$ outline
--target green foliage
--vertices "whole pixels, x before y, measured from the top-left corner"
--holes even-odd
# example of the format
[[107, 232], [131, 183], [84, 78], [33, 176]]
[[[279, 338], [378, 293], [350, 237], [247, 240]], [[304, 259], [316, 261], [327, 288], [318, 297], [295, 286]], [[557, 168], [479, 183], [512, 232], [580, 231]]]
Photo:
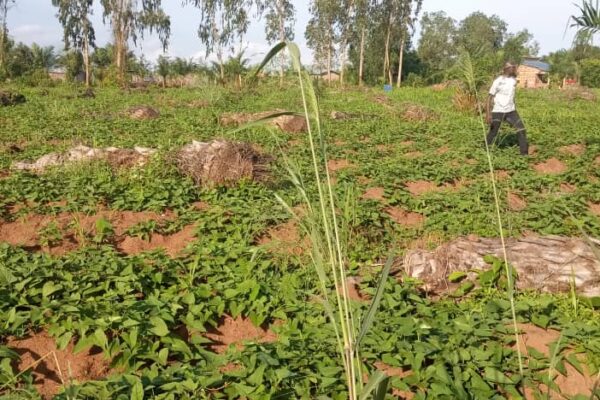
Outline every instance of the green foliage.
[[[258, 244], [272, 228], [288, 221], [287, 211], [275, 200], [275, 192], [295, 207], [303, 202], [288, 178], [281, 152], [294, 161], [310, 197], [317, 194], [307, 137], [272, 132], [268, 127], [254, 126], [232, 133], [218, 124], [215, 117], [226, 112], [300, 108], [298, 88], [262, 80], [247, 93], [212, 86], [164, 91], [158, 88], [126, 94], [114, 87], [97, 87], [95, 99], [68, 98], [73, 89], [59, 85], [42, 94], [39, 88], [10, 86], [27, 96], [27, 104], [0, 109], [2, 143], [20, 145], [21, 152], [0, 151], [0, 170], [7, 170], [14, 161], [28, 160], [70, 147], [74, 141], [127, 148], [137, 145], [161, 149], [157, 159], [145, 168], [114, 171], [101, 163], [33, 174], [15, 171], [0, 180], [0, 215], [2, 223], [23, 220], [30, 214], [43, 214], [48, 221], [65, 212], [96, 213], [101, 206], [105, 211], [170, 211], [167, 223], [143, 221], [122, 234], [148, 240], [178, 232], [185, 226], [196, 224], [186, 253], [171, 258], [160, 250], [127, 256], [114, 248], [120, 232], [93, 240], [98, 230], [91, 225], [86, 246], [58, 257], [5, 244], [0, 244], [0, 337], [21, 336], [39, 329], [47, 331], [64, 346], [73, 338], [79, 349], [94, 343], [114, 361], [113, 374], [108, 378], [75, 383], [56, 398], [130, 399], [132, 394], [149, 399], [180, 398], [185, 399], [348, 398], [333, 329], [325, 318], [309, 257], [274, 253]], [[400, 259], [409, 243], [427, 236], [445, 241], [462, 235], [497, 236], [494, 202], [478, 120], [448, 107], [449, 92], [407, 87], [386, 96], [386, 106], [373, 101], [373, 91], [322, 88], [318, 94], [321, 117], [339, 110], [351, 115], [346, 121], [320, 117], [330, 159], [351, 159], [353, 167], [336, 171], [334, 194], [344, 204], [349, 192], [356, 197], [348, 214], [347, 269], [360, 277], [359, 292], [375, 298], [387, 249], [397, 250]], [[376, 361], [410, 373], [390, 378], [386, 399], [393, 399], [392, 390], [415, 393], [416, 399], [437, 398], [519, 398], [523, 385], [514, 383], [519, 368], [512, 329], [506, 327], [511, 315], [503, 263], [490, 259], [495, 268], [484, 289], [460, 280], [457, 296], [431, 300], [406, 279], [399, 283], [397, 275], [385, 280], [377, 313], [361, 344], [362, 372], [376, 376]], [[498, 183], [499, 193], [516, 192], [528, 202], [524, 211], [509, 210], [502, 196], [502, 217], [509, 237], [529, 230], [541, 235], [580, 235], [579, 225], [592, 237], [600, 237], [600, 219], [589, 211], [589, 203], [600, 203], [600, 172], [593, 163], [600, 150], [594, 131], [600, 122], [596, 102], [565, 102], [560, 91], [518, 91], [519, 108], [539, 152], [528, 160], [517, 159], [508, 128], [493, 155], [494, 165], [512, 176]], [[580, 299], [575, 312], [571, 296], [515, 291], [517, 321], [560, 330], [563, 336], [554, 362], [547, 353], [529, 357], [522, 382], [541, 398], [539, 387], [548, 365], [578, 365], [595, 376], [600, 368], [598, 299]], [[209, 140], [216, 137], [250, 141], [274, 156], [271, 182], [245, 183], [229, 188], [200, 189], [172, 168], [168, 154], [191, 140]], [[210, 350], [204, 332], [219, 325], [221, 318], [234, 313], [271, 326], [278, 339], [272, 343], [252, 343], [217, 354]], [[39, 398], [29, 372], [19, 376], [11, 366], [15, 353], [0, 345], [0, 396]], [[468, 183], [458, 189], [412, 196], [405, 187], [409, 181], [428, 180], [442, 186], [464, 178]], [[132, 121], [121, 114], [131, 104], [148, 104], [161, 110], [160, 121]], [[440, 116], [438, 120], [409, 122], [397, 114], [408, 102], [432, 109]], [[397, 207], [426, 216], [422, 227], [404, 227], [390, 220], [386, 208]], [[539, 175], [531, 166], [556, 156], [569, 167], [563, 175]], [[370, 187], [385, 187], [386, 203], [359, 198]], [[585, 153], [578, 157], [560, 154], [560, 146], [586, 142]], [[59, 245], [59, 233], [47, 224], [41, 239]], [[367, 315], [369, 303], [352, 301], [354, 315]], [[187, 107], [194, 100], [209, 100], [211, 108]], [[577, 187], [574, 193], [560, 192], [563, 182]], [[8, 211], [16, 204], [26, 206], [17, 214]], [[407, 152], [421, 151], [422, 157], [408, 158]], [[200, 211], [192, 205], [200, 200], [207, 206]]]
[[600, 59], [591, 59], [589, 60], [583, 60], [581, 63], [581, 81], [582, 85], [594, 88], [600, 88]]
[[78, 76], [82, 73], [83, 65], [83, 58], [81, 52], [77, 50], [71, 50], [64, 53], [59, 59], [59, 64], [65, 69], [66, 79], [69, 81], [75, 81]]

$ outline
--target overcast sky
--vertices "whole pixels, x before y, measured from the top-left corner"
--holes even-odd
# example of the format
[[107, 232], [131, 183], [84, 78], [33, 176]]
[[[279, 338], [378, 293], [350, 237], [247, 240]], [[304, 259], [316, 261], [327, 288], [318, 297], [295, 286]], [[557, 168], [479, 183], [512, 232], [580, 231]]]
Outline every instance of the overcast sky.
[[[423, 10], [429, 12], [442, 10], [455, 19], [459, 20], [471, 13], [478, 10], [488, 14], [496, 14], [508, 23], [509, 31], [514, 32], [527, 28], [540, 44], [542, 54], [570, 46], [572, 35], [571, 31], [564, 35], [568, 17], [577, 11], [572, 0], [424, 0]], [[56, 11], [49, 0], [17, 0], [17, 5], [9, 11], [9, 34], [17, 40], [29, 44], [35, 42], [41, 45], [52, 45], [62, 50], [62, 29], [55, 16]], [[200, 60], [204, 59], [205, 53], [196, 33], [200, 14], [198, 10], [189, 6], [182, 9], [180, 0], [163, 0], [166, 11], [171, 17], [172, 35], [167, 55], [172, 56], [193, 57]], [[263, 21], [254, 20], [245, 39], [246, 55], [256, 61], [261, 58], [269, 48], [265, 40]], [[308, 12], [308, 0], [293, 0], [297, 10], [296, 25], [296, 40], [300, 45], [305, 63], [310, 63], [312, 59], [311, 52], [305, 47], [304, 30], [309, 17]], [[157, 38], [150, 36], [137, 45], [136, 53], [145, 55], [147, 59], [154, 61], [163, 51]], [[102, 24], [101, 11], [98, 7], [94, 16], [94, 25], [97, 31], [97, 45], [103, 45], [110, 40], [110, 31]]]

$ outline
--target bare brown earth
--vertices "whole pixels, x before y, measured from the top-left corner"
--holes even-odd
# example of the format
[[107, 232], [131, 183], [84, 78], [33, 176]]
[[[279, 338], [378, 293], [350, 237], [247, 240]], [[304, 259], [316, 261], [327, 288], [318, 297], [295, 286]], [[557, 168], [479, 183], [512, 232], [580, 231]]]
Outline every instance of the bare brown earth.
[[534, 168], [538, 173], [555, 175], [560, 174], [566, 171], [567, 169], [566, 165], [561, 161], [555, 158], [551, 158], [541, 163], [535, 165]]
[[[509, 262], [518, 273], [517, 287], [521, 289], [531, 289], [543, 292], [561, 293], [569, 293], [574, 279], [577, 294], [590, 297], [600, 296], [600, 263], [587, 241], [577, 238], [554, 236], [540, 237], [532, 234], [518, 239], [510, 238], [506, 240], [506, 248]], [[448, 279], [449, 274], [458, 271], [467, 273], [468, 279], [476, 280], [477, 275], [474, 271], [488, 270], [491, 266], [483, 260], [487, 254], [503, 259], [503, 248], [501, 240], [497, 238], [480, 238], [472, 236], [456, 239], [440, 246], [434, 250], [409, 250], [403, 261], [404, 272], [409, 276], [423, 281], [425, 289], [435, 292], [444, 292], [449, 288]], [[595, 241], [596, 245], [600, 245], [600, 241]]]
[[423, 153], [419, 151], [415, 151], [413, 152], [409, 152], [404, 154], [405, 159], [406, 158], [413, 159], [421, 158], [423, 155]]
[[431, 181], [420, 180], [416, 181], [410, 181], [405, 184], [406, 189], [414, 196], [419, 196], [426, 193], [444, 191], [458, 190], [464, 185], [463, 182], [457, 181], [450, 183], [446, 183], [440, 186]]
[[502, 181], [506, 180], [510, 178], [510, 174], [508, 171], [504, 170], [496, 170], [495, 172], [495, 176], [498, 181]]
[[589, 209], [591, 213], [595, 215], [600, 217], [600, 203], [589, 203]]
[[171, 235], [152, 234], [149, 241], [137, 237], [125, 236], [117, 245], [117, 249], [121, 252], [128, 255], [133, 255], [148, 251], [159, 249], [164, 249], [169, 256], [174, 257], [181, 253], [189, 244], [195, 240], [195, 235], [196, 227], [193, 225], [188, 225], [178, 232]]
[[383, 201], [385, 197], [385, 189], [382, 187], [371, 187], [373, 188], [368, 188], [362, 196], [362, 199], [367, 200], [372, 200]]
[[520, 196], [514, 193], [510, 192], [509, 192], [507, 196], [507, 201], [509, 209], [513, 211], [520, 211], [524, 210], [527, 206], [527, 202]]
[[[362, 278], [354, 276], [346, 277], [346, 284], [348, 291], [348, 295], [349, 299], [356, 301], [366, 301], [370, 300], [370, 297], [360, 291], [359, 284]], [[340, 289], [340, 294], [342, 291]]]
[[[174, 213], [169, 211], [162, 214], [147, 211], [143, 212], [104, 210], [99, 210], [95, 215], [89, 215], [78, 212], [62, 212], [55, 216], [51, 215], [28, 214], [9, 222], [0, 220], [0, 242], [6, 242], [15, 246], [22, 246], [35, 250], [40, 250], [53, 255], [62, 255], [82, 247], [96, 232], [96, 223], [101, 219], [108, 221], [112, 226], [117, 249], [126, 254], [138, 254], [139, 252], [164, 248], [169, 255], [174, 256], [186, 247], [195, 238], [195, 227], [191, 225], [172, 235], [153, 234], [149, 241], [125, 235], [128, 229], [142, 222], [153, 221], [164, 223], [175, 218]], [[48, 247], [42, 247], [42, 231], [54, 225], [62, 238]], [[199, 203], [194, 206], [200, 209], [205, 207], [205, 203]]]
[[563, 154], [575, 156], [580, 156], [584, 154], [586, 150], [586, 146], [583, 144], [572, 144], [574, 145], [563, 146], [558, 149], [561, 154]]
[[566, 193], [573, 193], [577, 191], [577, 187], [576, 186], [565, 182], [566, 183], [561, 183], [560, 188], [561, 192]]
[[596, 157], [594, 161], [595, 166], [596, 165], [600, 165], [600, 155]]
[[334, 172], [340, 170], [354, 167], [354, 163], [353, 165], [349, 160], [345, 159], [340, 159], [338, 160], [329, 160], [327, 164], [330, 171]]
[[216, 328], [212, 328], [203, 335], [214, 342], [208, 347], [213, 351], [220, 354], [225, 353], [230, 345], [234, 345], [239, 350], [243, 349], [244, 343], [249, 341], [261, 343], [268, 343], [277, 341], [277, 335], [270, 330], [262, 327], [257, 327], [248, 319], [243, 317], [239, 317], [235, 319], [229, 316], [225, 316]]
[[[560, 389], [561, 393], [551, 391], [549, 399], [564, 399], [566, 395], [569, 397], [579, 395], [589, 397], [593, 388], [595, 379], [588, 374], [582, 375], [572, 366], [567, 362], [564, 363], [567, 373], [566, 377], [556, 371], [553, 372], [555, 382]], [[552, 356], [550, 345], [559, 341], [560, 337], [560, 332], [550, 329], [543, 329], [532, 324], [519, 324], [518, 327], [520, 331], [519, 342], [519, 348], [523, 354], [529, 355], [529, 351], [528, 347], [532, 348], [543, 354], [550, 359]], [[530, 399], [534, 399], [531, 389], [526, 388], [526, 398]], [[549, 389], [544, 385], [540, 385], [539, 389], [544, 393]], [[584, 372], [586, 370], [584, 365]]]
[[268, 250], [275, 253], [299, 256], [305, 253], [306, 249], [310, 247], [310, 241], [308, 237], [302, 238], [301, 237], [297, 223], [291, 220], [282, 224], [272, 228], [262, 237], [258, 240], [258, 244], [265, 247]]
[[436, 150], [436, 154], [441, 155], [448, 153], [450, 150], [449, 146], [442, 146]]
[[422, 226], [425, 220], [424, 216], [418, 213], [410, 212], [398, 207], [387, 207], [386, 211], [393, 221], [401, 225], [408, 227], [418, 227]]
[[20, 359], [16, 364], [16, 369], [20, 372], [31, 369], [34, 380], [33, 384], [43, 398], [48, 399], [53, 398], [58, 392], [61, 387], [76, 382], [82, 382], [101, 379], [107, 377], [111, 372], [109, 368], [110, 361], [105, 359], [102, 353], [94, 348], [74, 354], [74, 341], [70, 342], [64, 350], [58, 350], [54, 339], [45, 332], [32, 334], [20, 340], [9, 336], [7, 346], [20, 355]]

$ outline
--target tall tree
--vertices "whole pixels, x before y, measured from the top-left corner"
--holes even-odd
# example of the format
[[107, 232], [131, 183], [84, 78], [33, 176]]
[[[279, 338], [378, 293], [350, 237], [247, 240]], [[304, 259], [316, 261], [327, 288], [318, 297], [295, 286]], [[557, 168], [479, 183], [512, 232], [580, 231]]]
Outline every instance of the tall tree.
[[338, 0], [312, 0], [310, 7], [310, 11], [311, 17], [306, 28], [305, 35], [309, 47], [313, 49], [315, 58], [321, 67], [325, 65], [327, 72], [327, 79], [331, 83], [331, 73], [333, 66], [333, 60], [335, 53], [335, 46], [338, 36], [335, 29], [340, 10], [340, 4]]
[[225, 78], [224, 51], [228, 46], [230, 51], [233, 51], [233, 43], [236, 38], [241, 41], [249, 26], [249, 13], [255, 2], [252, 0], [186, 0], [186, 3], [190, 3], [201, 10], [201, 20], [198, 29], [198, 36], [206, 48], [206, 55], [215, 54], [218, 60], [221, 81], [224, 82]]
[[33, 43], [30, 48], [32, 56], [32, 68], [37, 69], [42, 69], [47, 71], [55, 65], [57, 60], [57, 57], [54, 51], [54, 46], [47, 46], [43, 47]]
[[100, 0], [104, 9], [104, 21], [110, 20], [111, 27], [113, 32], [115, 64], [117, 69], [120, 80], [124, 82], [127, 57], [128, 43], [130, 38], [136, 45], [138, 38], [142, 37], [147, 30], [151, 33], [156, 32], [163, 47], [163, 52], [167, 48], [170, 35], [170, 18], [163, 10], [161, 4], [162, 0]]
[[63, 27], [64, 36], [65, 50], [69, 50], [72, 47], [81, 51], [84, 66], [85, 76], [85, 83], [88, 88], [91, 82], [91, 72], [90, 47], [95, 47], [95, 32], [90, 19], [90, 15], [92, 14], [93, 0], [52, 0], [52, 4], [58, 8], [57, 16]]
[[488, 16], [480, 12], [476, 12], [471, 14], [461, 21], [456, 37], [456, 44], [471, 54], [475, 54], [479, 52], [494, 52], [500, 49], [503, 45], [507, 29], [507, 23], [495, 15]]
[[352, 24], [355, 20], [356, 6], [356, 0], [341, 0], [337, 22], [339, 26], [339, 37], [340, 43], [339, 47], [340, 63], [340, 82], [343, 86], [345, 79], [345, 74], [348, 46], [352, 33]]
[[455, 20], [442, 11], [431, 13], [425, 13], [421, 20], [421, 35], [418, 44], [418, 55], [427, 68], [428, 74], [434, 81], [440, 78], [442, 73], [450, 68], [454, 65], [457, 54], [457, 50], [454, 44], [454, 38], [457, 29]]
[[421, 9], [423, 0], [403, 0], [400, 5], [397, 26], [399, 33], [399, 49], [398, 62], [397, 87], [400, 87], [402, 82], [403, 58], [407, 39], [414, 33], [414, 27]]
[[510, 61], [516, 63], [520, 63], [525, 56], [537, 56], [539, 52], [539, 44], [535, 41], [533, 36], [527, 29], [514, 33], [508, 34], [502, 49], [504, 53], [504, 61]]
[[370, 20], [371, 2], [370, 0], [355, 0], [355, 6], [354, 27], [356, 30], [356, 35], [358, 38], [359, 58], [358, 77], [359, 86], [362, 86], [364, 79], [365, 45], [366, 47], [367, 32]]
[[[294, 37], [294, 31], [293, 27], [295, 20], [295, 9], [293, 3], [289, 0], [267, 0], [264, 4], [267, 10], [265, 28], [267, 41], [271, 44], [278, 42], [291, 41]], [[280, 79], [283, 80], [286, 60], [285, 53], [281, 51], [280, 66]]]
[[6, 55], [8, 51], [8, 46], [9, 42], [8, 37], [7, 21], [8, 15], [8, 11], [11, 5], [15, 4], [16, 0], [0, 0], [0, 75], [6, 72]]

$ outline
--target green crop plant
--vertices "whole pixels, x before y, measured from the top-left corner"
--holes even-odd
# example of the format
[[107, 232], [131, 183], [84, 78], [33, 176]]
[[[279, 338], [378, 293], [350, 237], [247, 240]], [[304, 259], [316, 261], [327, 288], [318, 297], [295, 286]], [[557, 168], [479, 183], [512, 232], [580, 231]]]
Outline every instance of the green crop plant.
[[[294, 169], [291, 163], [287, 163], [289, 176], [302, 198], [307, 209], [307, 215], [301, 218], [284, 199], [278, 196], [279, 200], [296, 220], [302, 223], [311, 240], [311, 259], [319, 281], [321, 293], [321, 303], [334, 330], [345, 374], [349, 400], [367, 399], [372, 393], [376, 399], [384, 399], [388, 382], [385, 374], [379, 371], [375, 372], [364, 387], [362, 382], [363, 371], [360, 350], [361, 341], [373, 323], [393, 258], [389, 258], [383, 269], [379, 285], [370, 307], [359, 328], [357, 319], [351, 306], [346, 268], [348, 264], [346, 243], [344, 241], [348, 234], [348, 228], [340, 222], [340, 218], [337, 214], [338, 207], [328, 164], [327, 139], [321, 128], [320, 111], [316, 93], [310, 77], [300, 62], [300, 53], [296, 44], [283, 42], [274, 47], [267, 55], [261, 65], [257, 68], [256, 73], [260, 72], [269, 61], [285, 48], [289, 51], [299, 84], [304, 116], [306, 120], [311, 163], [318, 195], [316, 201], [311, 199], [302, 180]], [[345, 200], [344, 214], [351, 212], [352, 208], [351, 201]], [[333, 295], [329, 286], [333, 283]], [[277, 117], [281, 114], [277, 114], [267, 118]]]

